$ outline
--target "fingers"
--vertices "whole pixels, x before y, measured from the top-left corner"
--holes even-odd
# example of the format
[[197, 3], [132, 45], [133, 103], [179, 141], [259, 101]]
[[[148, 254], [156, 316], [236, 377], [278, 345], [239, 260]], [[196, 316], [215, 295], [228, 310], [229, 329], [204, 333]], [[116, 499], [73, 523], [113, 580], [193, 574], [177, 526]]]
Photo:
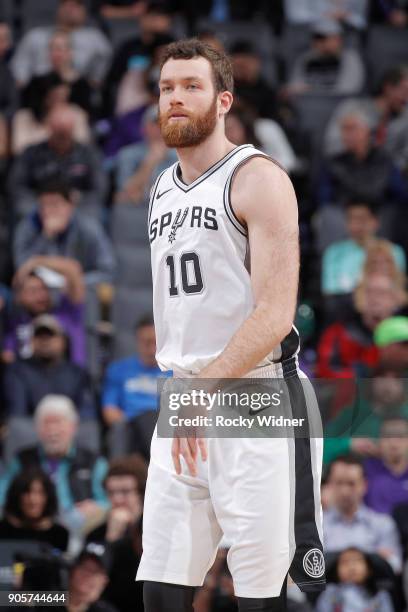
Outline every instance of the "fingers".
[[195, 438], [181, 438], [180, 441], [181, 454], [183, 457], [187, 465], [189, 471], [192, 476], [197, 476], [196, 461], [197, 451], [196, 446], [196, 442]]
[[172, 458], [175, 470], [178, 475], [181, 474], [180, 452], [180, 439], [178, 438], [174, 438], [172, 444], [172, 451], [171, 449]]
[[184, 459], [191, 476], [197, 476], [197, 456], [199, 450], [202, 461], [207, 461], [207, 448], [205, 439], [192, 437], [187, 438], [174, 438], [173, 440], [171, 452], [174, 466], [177, 474], [180, 475], [182, 471], [180, 458], [180, 454]]
[[206, 440], [203, 438], [197, 438], [197, 442], [198, 446], [201, 456], [202, 461], [205, 462], [207, 459], [207, 449]]

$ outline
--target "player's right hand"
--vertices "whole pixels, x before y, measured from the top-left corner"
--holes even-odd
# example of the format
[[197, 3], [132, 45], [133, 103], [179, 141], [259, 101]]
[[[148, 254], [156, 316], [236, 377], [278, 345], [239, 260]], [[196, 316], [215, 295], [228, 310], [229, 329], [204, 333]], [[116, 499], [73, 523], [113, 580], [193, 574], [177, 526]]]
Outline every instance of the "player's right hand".
[[174, 466], [177, 474], [179, 475], [182, 473], [181, 458], [183, 456], [189, 471], [192, 476], [197, 476], [197, 457], [199, 451], [202, 461], [207, 461], [207, 450], [206, 441], [204, 438], [190, 437], [174, 437], [172, 445], [172, 457]]

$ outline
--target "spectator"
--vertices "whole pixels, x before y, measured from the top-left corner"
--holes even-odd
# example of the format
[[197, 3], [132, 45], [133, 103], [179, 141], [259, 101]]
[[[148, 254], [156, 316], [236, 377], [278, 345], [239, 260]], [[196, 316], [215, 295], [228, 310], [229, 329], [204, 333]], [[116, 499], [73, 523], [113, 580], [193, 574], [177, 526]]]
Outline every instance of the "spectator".
[[134, 580], [140, 560], [141, 546], [141, 519], [144, 489], [147, 472], [147, 465], [143, 460], [137, 457], [126, 457], [111, 463], [104, 482], [105, 489], [110, 503], [110, 509], [105, 522], [87, 535], [87, 542], [95, 542], [103, 544], [110, 556], [111, 561], [109, 574], [110, 582], [104, 594], [105, 598], [122, 612], [127, 612], [131, 600], [133, 609], [143, 611], [143, 606], [141, 585]]
[[401, 548], [395, 523], [389, 516], [373, 511], [363, 504], [363, 499], [367, 489], [363, 466], [359, 459], [351, 455], [337, 457], [329, 467], [329, 481], [333, 503], [331, 507], [324, 512], [324, 518], [325, 548], [326, 552], [338, 551], [348, 547], [357, 547], [364, 552], [376, 553], [387, 561], [396, 573], [401, 572]]
[[174, 150], [167, 148], [163, 140], [158, 123], [158, 111], [157, 106], [150, 106], [143, 115], [143, 121], [144, 142], [126, 146], [121, 149], [117, 157], [117, 164], [116, 181], [118, 190], [116, 197], [116, 202], [132, 202], [136, 204], [148, 203], [151, 186], [162, 171], [178, 160]]
[[347, 100], [339, 104], [332, 116], [326, 129], [326, 150], [329, 155], [333, 155], [343, 152], [346, 144], [342, 141], [341, 132], [341, 122], [344, 117], [356, 113], [364, 114], [373, 133], [373, 144], [378, 145], [384, 145], [399, 168], [404, 168], [407, 159], [404, 155], [404, 151], [408, 148], [408, 114], [407, 110], [408, 96], [408, 68], [404, 66], [397, 66], [387, 71], [381, 81], [378, 92], [374, 97], [359, 99]]
[[343, 42], [342, 28], [335, 20], [323, 19], [316, 22], [312, 28], [312, 35], [311, 48], [299, 56], [295, 61], [289, 80], [287, 90], [290, 95], [303, 93], [346, 94], [357, 94], [362, 91], [365, 81], [365, 71], [363, 62], [356, 48], [345, 48]]
[[367, 506], [378, 512], [391, 514], [395, 506], [408, 501], [408, 420], [402, 417], [388, 417], [382, 424], [379, 442], [379, 457], [366, 459], [364, 466], [368, 486], [365, 501]]
[[42, 265], [53, 267], [49, 261], [55, 257], [64, 257], [76, 260], [82, 268], [86, 285], [94, 285], [98, 283], [111, 281], [113, 275], [115, 263], [111, 245], [101, 226], [94, 220], [80, 216], [73, 201], [73, 195], [65, 181], [56, 178], [45, 182], [41, 186], [38, 193], [39, 206], [36, 211], [21, 221], [17, 227], [14, 239], [13, 250], [15, 266], [20, 267], [33, 257], [38, 255], [42, 256]]
[[154, 325], [152, 317], [148, 315], [141, 318], [136, 325], [136, 354], [131, 357], [114, 362], [109, 366], [105, 377], [102, 401], [103, 418], [110, 429], [110, 452], [112, 457], [129, 454], [129, 452], [139, 452], [148, 459], [151, 438], [157, 418], [158, 396], [158, 378], [162, 374], [155, 359], [156, 345]]
[[94, 10], [98, 12], [103, 18], [111, 20], [118, 19], [138, 19], [144, 12], [146, 8], [146, 4], [144, 0], [94, 0]]
[[49, 138], [50, 134], [48, 121], [49, 115], [54, 108], [61, 109], [60, 104], [70, 108], [74, 123], [74, 139], [83, 144], [90, 143], [90, 133], [87, 114], [75, 104], [69, 103], [70, 89], [56, 72], [52, 72], [45, 75], [33, 78], [24, 90], [22, 94], [23, 107], [15, 113], [12, 124], [12, 152], [16, 155], [22, 153], [28, 146], [41, 143]]
[[[2, 359], [6, 362], [12, 362], [17, 357], [25, 359], [32, 356], [31, 340], [32, 336], [32, 320], [37, 316], [48, 313], [54, 315], [63, 329], [68, 339], [70, 359], [79, 365], [84, 365], [86, 357], [85, 338], [85, 332], [83, 319], [84, 285], [81, 267], [75, 260], [62, 257], [50, 257], [34, 256], [26, 261], [16, 272], [14, 280], [14, 302], [7, 321], [6, 333], [3, 345]], [[55, 283], [60, 284], [61, 288], [58, 294], [52, 294], [52, 287]], [[49, 272], [56, 274], [49, 279]]]
[[[396, 258], [396, 253], [395, 246], [387, 240], [381, 239], [375, 239], [366, 247], [366, 258], [364, 263], [362, 277], [374, 274], [384, 274], [390, 277], [403, 292], [406, 288], [406, 276], [401, 268], [406, 269], [401, 263], [406, 260], [401, 259], [401, 255]], [[397, 261], [402, 262], [398, 265]]]
[[393, 316], [383, 321], [376, 327], [374, 335], [374, 340], [379, 350], [379, 357], [381, 362], [389, 366], [400, 370], [405, 377], [408, 370], [408, 316]]
[[371, 129], [368, 118], [360, 112], [355, 112], [342, 116], [341, 123], [341, 132], [344, 152], [333, 156], [328, 159], [320, 179], [318, 198], [321, 205], [331, 203], [342, 203], [353, 198], [357, 198], [363, 201], [374, 201], [383, 202], [389, 205], [391, 201], [404, 203], [407, 195], [407, 186], [399, 171], [394, 165], [391, 158], [387, 152], [373, 144], [371, 136]]
[[32, 77], [47, 73], [51, 70], [49, 52], [49, 41], [55, 29], [69, 31], [72, 41], [74, 65], [81, 75], [98, 86], [103, 80], [107, 70], [111, 55], [111, 47], [105, 36], [95, 27], [85, 25], [87, 17], [85, 0], [59, 0], [55, 26], [43, 26], [32, 28], [22, 38], [13, 57], [12, 66], [14, 77], [20, 86], [27, 84]]
[[56, 488], [61, 522], [75, 535], [84, 528], [86, 523], [92, 524], [101, 518], [106, 508], [107, 502], [102, 483], [107, 471], [107, 464], [104, 458], [98, 456], [86, 449], [79, 443], [74, 443], [78, 427], [78, 414], [72, 402], [67, 397], [47, 396], [38, 405], [34, 416], [39, 443], [18, 452], [8, 465], [0, 480], [0, 502], [3, 506], [5, 496], [11, 481], [17, 474], [35, 466], [40, 467], [52, 480]]
[[12, 44], [12, 38], [10, 28], [8, 24], [0, 20], [0, 116], [4, 116], [5, 120], [10, 120], [17, 107], [17, 92], [13, 77], [9, 67], [9, 61]]
[[286, 23], [293, 25], [310, 25], [315, 21], [317, 17], [321, 19], [332, 19], [357, 30], [364, 30], [367, 25], [367, 0], [343, 0], [340, 2], [333, 2], [333, 0], [307, 0], [306, 2], [301, 0], [283, 0]]
[[383, 422], [388, 419], [408, 419], [408, 409], [405, 379], [401, 377], [402, 371], [381, 363], [372, 373], [372, 378], [359, 380], [357, 391], [353, 404], [341, 410], [335, 418], [327, 423], [324, 430], [325, 435], [323, 460], [326, 465], [340, 455], [352, 451], [366, 457], [376, 457], [379, 453], [377, 442]]
[[89, 533], [87, 537], [87, 542], [111, 543], [121, 539], [130, 533], [130, 528], [137, 525], [141, 518], [142, 514], [144, 488], [147, 475], [147, 464], [140, 458], [136, 456], [128, 456], [111, 462], [104, 481], [104, 486], [110, 505], [110, 509], [104, 522]]
[[104, 99], [106, 116], [119, 115], [123, 114], [146, 105], [150, 99], [146, 87], [144, 73], [148, 67], [153, 56], [155, 48], [161, 45], [165, 36], [165, 44], [170, 41], [169, 36], [172, 24], [171, 16], [160, 3], [151, 2], [138, 20], [140, 34], [136, 35], [137, 29], [135, 20], [135, 36], [122, 44], [115, 53], [112, 63], [105, 81]]
[[11, 420], [9, 424], [11, 439], [14, 419], [18, 428], [18, 441], [21, 448], [24, 444], [27, 435], [29, 443], [32, 438], [32, 427], [31, 418], [38, 403], [48, 394], [61, 394], [70, 398], [76, 406], [81, 420], [81, 427], [86, 429], [88, 444], [96, 450], [99, 446], [99, 435], [95, 402], [88, 375], [84, 369], [66, 359], [66, 338], [63, 329], [56, 318], [51, 315], [41, 315], [33, 320], [32, 357], [24, 360], [19, 359], [6, 367], [3, 382], [5, 410]]
[[71, 103], [79, 106], [91, 116], [95, 106], [93, 100], [95, 93], [90, 84], [89, 80], [83, 77], [76, 68], [73, 62], [73, 50], [71, 38], [67, 32], [62, 30], [57, 30], [50, 39], [49, 46], [49, 53], [51, 68], [52, 71], [59, 75], [63, 82], [69, 89], [69, 100]]
[[204, 29], [199, 31], [196, 37], [201, 41], [211, 46], [217, 50], [221, 52], [225, 52], [225, 49], [223, 43], [220, 38], [216, 33], [211, 30]]
[[33, 540], [49, 544], [52, 548], [56, 548], [63, 552], [67, 551], [68, 543], [68, 533], [65, 527], [55, 522], [55, 518], [58, 513], [58, 502], [54, 485], [48, 476], [37, 467], [17, 474], [10, 484], [4, 506], [4, 516], [0, 523], [0, 540]]
[[377, 273], [364, 277], [354, 293], [354, 304], [356, 311], [345, 321], [341, 318], [326, 329], [321, 336], [318, 346], [317, 355], [317, 376], [332, 378], [353, 378], [365, 368], [372, 368], [378, 364], [379, 356], [378, 350], [373, 341], [373, 332], [378, 323], [390, 316], [404, 303], [405, 296], [396, 282], [386, 275]]
[[285, 133], [279, 124], [271, 119], [266, 119], [258, 118], [251, 111], [236, 105], [229, 112], [226, 117], [226, 133], [229, 140], [238, 146], [249, 143], [261, 149], [284, 167], [289, 172], [295, 169], [297, 162], [295, 154], [287, 138]]
[[109, 561], [101, 547], [89, 546], [84, 549], [72, 564], [69, 575], [68, 590], [68, 605], [63, 607], [57, 607], [56, 610], [63, 612], [117, 612], [116, 609], [103, 599], [102, 596], [104, 590], [109, 581], [108, 574]]
[[403, 28], [407, 26], [408, 22], [408, 3], [404, 0], [375, 0], [371, 4], [371, 10], [372, 14], [371, 17], [374, 22], [383, 23], [398, 28]]
[[354, 547], [348, 547], [336, 557], [334, 575], [326, 589], [319, 597], [316, 607], [316, 612], [336, 612], [340, 610], [347, 610], [347, 612], [356, 612], [364, 610], [377, 610], [383, 612], [394, 612], [394, 607], [389, 593], [376, 585], [376, 562], [374, 555], [370, 555]]
[[238, 41], [230, 48], [230, 55], [233, 67], [235, 97], [237, 101], [245, 103], [251, 107], [256, 109], [261, 118], [277, 119], [277, 106], [275, 93], [270, 86], [264, 79], [261, 74], [261, 58], [251, 43], [247, 41]]
[[36, 145], [30, 146], [17, 158], [12, 169], [10, 180], [10, 188], [11, 194], [14, 199], [14, 210], [20, 215], [31, 211], [36, 202], [35, 192], [42, 183], [58, 175], [64, 178], [76, 193], [76, 199], [81, 210], [96, 217], [101, 214], [106, 190], [106, 178], [101, 168], [99, 156], [94, 148], [90, 145], [82, 144], [75, 139], [75, 115], [69, 105], [60, 105], [53, 108], [48, 115], [47, 121], [49, 136], [47, 140]]
[[[381, 243], [375, 241], [375, 235], [379, 227], [377, 206], [365, 201], [351, 200], [346, 203], [346, 225], [348, 236], [348, 240], [338, 241], [326, 248], [322, 260], [322, 293], [326, 295], [346, 294], [352, 292], [360, 281], [367, 255], [367, 249], [372, 243], [373, 251], [378, 249]], [[404, 251], [399, 245], [389, 244], [394, 265], [404, 274], [406, 267], [406, 261]], [[376, 272], [380, 272], [377, 267]]]

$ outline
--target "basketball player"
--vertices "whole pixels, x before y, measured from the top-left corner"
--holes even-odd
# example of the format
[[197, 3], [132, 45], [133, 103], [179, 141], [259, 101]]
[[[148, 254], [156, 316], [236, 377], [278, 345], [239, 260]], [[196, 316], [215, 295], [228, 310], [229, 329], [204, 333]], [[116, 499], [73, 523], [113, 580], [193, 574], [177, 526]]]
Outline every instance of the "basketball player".
[[[233, 80], [231, 66], [226, 55], [195, 39], [173, 43], [165, 49], [161, 68], [159, 109], [161, 131], [167, 146], [176, 148], [179, 161], [160, 175], [152, 189], [149, 213], [149, 232], [152, 255], [154, 306], [158, 363], [163, 370], [172, 369], [176, 376], [202, 378], [283, 377], [296, 383], [292, 390], [294, 400], [306, 403], [297, 364], [299, 338], [293, 323], [297, 295], [299, 259], [297, 205], [291, 182], [281, 167], [251, 145], [236, 146], [225, 137], [224, 122], [233, 100]], [[230, 545], [228, 560], [240, 612], [286, 610], [286, 581], [288, 572], [303, 590], [321, 590], [324, 583], [320, 501], [321, 439], [179, 438], [160, 438], [153, 436], [144, 510], [143, 554], [136, 580], [144, 580], [145, 612], [191, 612], [195, 586], [202, 585], [223, 534]], [[245, 264], [247, 249], [250, 253], [250, 275]]]

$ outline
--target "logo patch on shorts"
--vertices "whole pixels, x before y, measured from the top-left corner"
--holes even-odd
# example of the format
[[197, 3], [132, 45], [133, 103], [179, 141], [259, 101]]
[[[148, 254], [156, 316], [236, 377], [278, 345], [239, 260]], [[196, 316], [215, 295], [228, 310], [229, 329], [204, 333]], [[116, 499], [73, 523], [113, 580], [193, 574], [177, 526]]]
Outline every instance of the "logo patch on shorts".
[[325, 569], [325, 563], [323, 554], [320, 549], [315, 548], [310, 550], [304, 555], [303, 562], [303, 567], [306, 574], [312, 578], [320, 578], [324, 575]]

